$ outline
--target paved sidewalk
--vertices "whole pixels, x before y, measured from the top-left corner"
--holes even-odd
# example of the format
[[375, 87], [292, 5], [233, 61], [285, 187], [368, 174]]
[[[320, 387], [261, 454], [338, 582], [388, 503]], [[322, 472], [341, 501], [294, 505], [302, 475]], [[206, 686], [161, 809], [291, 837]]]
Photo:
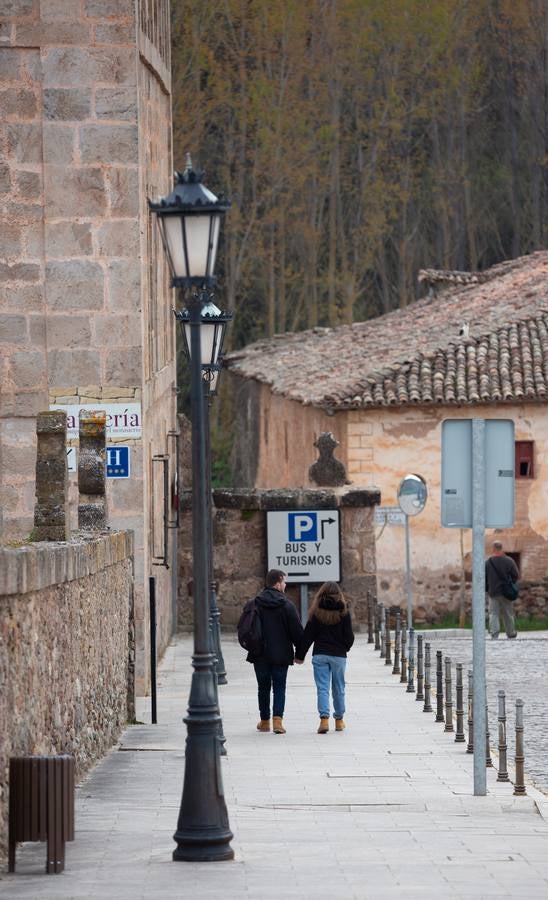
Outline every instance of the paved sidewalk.
[[[348, 660], [347, 731], [318, 737], [311, 663], [289, 670], [285, 736], [258, 733], [253, 671], [235, 640], [223, 641], [229, 684], [219, 689], [229, 756], [221, 762], [236, 859], [232, 862], [202, 864], [172, 863], [173, 840], [183, 779], [185, 729], [181, 722], [189, 690], [191, 641], [185, 637], [169, 647], [159, 675], [158, 726], [132, 726], [126, 732], [120, 745], [95, 768], [78, 792], [76, 842], [67, 845], [67, 869], [61, 876], [44, 876], [45, 846], [28, 844], [18, 851], [18, 873], [0, 880], [0, 896], [33, 900], [90, 900], [132, 900], [184, 898], [256, 900], [285, 897], [318, 900], [379, 900], [407, 896], [431, 900], [442, 898], [546, 898], [548, 894], [548, 822], [542, 817], [543, 795], [531, 788], [529, 796], [514, 799], [511, 784], [496, 784], [496, 770], [488, 770], [488, 797], [474, 798], [472, 788], [472, 757], [418, 704], [360, 634]], [[149, 722], [149, 701], [140, 701], [138, 718]]]

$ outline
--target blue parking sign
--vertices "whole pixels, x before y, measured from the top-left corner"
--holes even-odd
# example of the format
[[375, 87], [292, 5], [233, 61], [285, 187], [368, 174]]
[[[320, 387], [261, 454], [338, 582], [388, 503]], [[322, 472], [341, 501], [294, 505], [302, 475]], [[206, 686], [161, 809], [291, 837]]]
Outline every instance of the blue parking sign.
[[107, 459], [106, 474], [109, 478], [130, 478], [130, 450], [129, 446], [124, 446], [114, 445], [106, 447], [106, 455]]
[[305, 541], [317, 541], [317, 512], [292, 512], [288, 514], [288, 539], [290, 542]]

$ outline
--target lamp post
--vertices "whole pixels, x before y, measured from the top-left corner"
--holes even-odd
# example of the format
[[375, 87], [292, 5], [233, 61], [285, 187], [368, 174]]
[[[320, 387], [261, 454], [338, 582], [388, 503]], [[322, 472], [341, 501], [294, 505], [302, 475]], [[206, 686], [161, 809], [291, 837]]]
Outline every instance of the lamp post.
[[[208, 547], [210, 571], [209, 577], [210, 591], [210, 631], [218, 684], [226, 684], [227, 680], [220, 633], [220, 613], [217, 602], [216, 587], [213, 562], [212, 515], [211, 493], [212, 489], [210, 440], [210, 409], [212, 398], [216, 394], [222, 362], [221, 354], [227, 325], [232, 317], [232, 313], [222, 312], [213, 302], [210, 294], [201, 312], [201, 325], [200, 330], [205, 431], [206, 440], [207, 492]], [[188, 310], [176, 311], [175, 315], [180, 324], [189, 358], [191, 357], [190, 318]]]
[[222, 782], [219, 733], [220, 717], [216, 695], [214, 658], [209, 637], [209, 579], [210, 573], [208, 540], [206, 442], [202, 379], [201, 314], [208, 297], [207, 290], [215, 283], [214, 270], [221, 220], [230, 204], [218, 198], [202, 184], [202, 173], [194, 171], [188, 154], [185, 170], [177, 175], [177, 182], [171, 194], [157, 201], [149, 201], [149, 208], [156, 214], [172, 277], [172, 287], [185, 289], [189, 323], [191, 359], [192, 483], [193, 574], [194, 631], [193, 670], [187, 715], [184, 720], [187, 728], [184, 783], [175, 839], [177, 845], [172, 858], [177, 861], [211, 861], [233, 859], [234, 853], [230, 845], [231, 835]]

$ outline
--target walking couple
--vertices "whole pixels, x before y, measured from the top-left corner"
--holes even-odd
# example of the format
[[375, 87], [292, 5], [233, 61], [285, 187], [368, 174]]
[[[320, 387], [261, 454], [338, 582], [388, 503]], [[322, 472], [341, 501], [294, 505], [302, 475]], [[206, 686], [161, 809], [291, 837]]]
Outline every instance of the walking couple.
[[257, 681], [260, 718], [257, 729], [262, 732], [270, 731], [271, 691], [273, 696], [272, 730], [278, 734], [285, 734], [283, 722], [288, 667], [294, 663], [302, 664], [309, 649], [313, 643], [312, 661], [317, 693], [318, 712], [320, 717], [318, 734], [329, 732], [330, 694], [332, 694], [336, 732], [344, 730], [346, 656], [354, 641], [351, 618], [346, 602], [338, 584], [334, 582], [327, 582], [320, 587], [310, 607], [308, 622], [303, 630], [295, 605], [285, 596], [286, 576], [282, 570], [273, 569], [267, 573], [265, 589], [245, 606], [243, 616], [251, 604], [255, 604], [258, 610], [262, 635], [262, 650], [248, 653], [247, 661], [253, 663]]

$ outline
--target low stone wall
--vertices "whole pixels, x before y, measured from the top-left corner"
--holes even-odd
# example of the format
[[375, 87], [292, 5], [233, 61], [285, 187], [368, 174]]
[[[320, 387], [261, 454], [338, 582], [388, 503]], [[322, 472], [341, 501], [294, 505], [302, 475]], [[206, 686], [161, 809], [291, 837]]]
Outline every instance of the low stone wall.
[[[328, 488], [267, 490], [251, 489], [224, 489], [213, 492], [214, 509], [213, 514], [214, 571], [218, 589], [218, 601], [221, 612], [221, 624], [224, 629], [234, 631], [244, 603], [263, 588], [267, 565], [266, 517], [267, 510], [320, 509], [339, 508], [341, 521], [341, 552], [342, 588], [351, 605], [354, 623], [358, 628], [367, 625], [367, 591], [376, 596], [374, 508], [381, 500], [377, 489]], [[182, 512], [178, 556], [178, 626], [181, 631], [192, 628], [192, 530], [189, 492], [182, 496]], [[299, 586], [288, 584], [287, 593], [299, 608]], [[310, 593], [316, 588], [311, 584]]]
[[128, 720], [134, 718], [133, 559], [133, 532], [113, 532], [106, 534], [75, 535], [67, 542], [36, 543], [17, 548], [0, 548], [0, 783], [0, 857], [5, 857], [7, 842], [8, 789], [8, 762], [11, 755], [73, 753], [76, 760], [76, 778], [81, 779], [86, 770], [109, 749]]

